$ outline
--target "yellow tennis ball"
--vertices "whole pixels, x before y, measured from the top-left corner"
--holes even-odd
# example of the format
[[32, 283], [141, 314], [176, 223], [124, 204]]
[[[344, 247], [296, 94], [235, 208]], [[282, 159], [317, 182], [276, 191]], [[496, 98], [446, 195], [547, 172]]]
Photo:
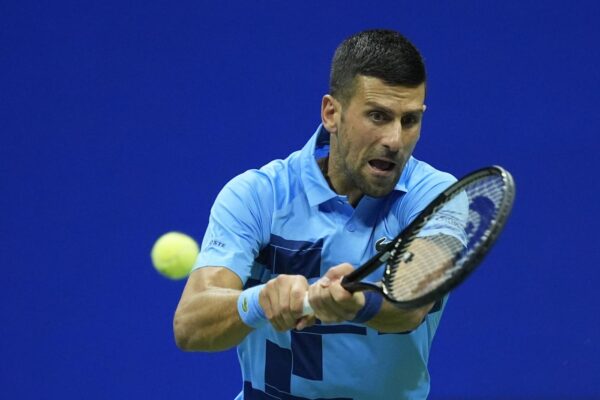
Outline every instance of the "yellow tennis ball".
[[151, 251], [151, 256], [152, 262], [157, 271], [163, 275], [171, 279], [181, 279], [187, 276], [191, 270], [198, 255], [199, 251], [198, 245], [194, 239], [187, 235], [179, 232], [170, 232], [161, 236], [154, 245]]

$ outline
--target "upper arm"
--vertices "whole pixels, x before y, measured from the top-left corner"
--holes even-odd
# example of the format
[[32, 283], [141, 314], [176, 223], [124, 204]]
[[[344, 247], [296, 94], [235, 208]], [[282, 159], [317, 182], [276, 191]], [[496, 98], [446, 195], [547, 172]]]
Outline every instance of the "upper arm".
[[[203, 240], [200, 253], [194, 268], [200, 270], [201, 267], [212, 266], [225, 266], [244, 283], [250, 275], [252, 265], [260, 250], [262, 244], [268, 242], [273, 204], [273, 192], [270, 180], [260, 171], [252, 170], [238, 176], [228, 183], [220, 192], [212, 207], [208, 225]], [[213, 279], [212, 272], [203, 272], [201, 276], [208, 275]]]
[[409, 225], [423, 210], [430, 203], [441, 193], [456, 181], [455, 178], [448, 174], [439, 173], [435, 178], [429, 179], [424, 179], [404, 196], [402, 203], [404, 227]]

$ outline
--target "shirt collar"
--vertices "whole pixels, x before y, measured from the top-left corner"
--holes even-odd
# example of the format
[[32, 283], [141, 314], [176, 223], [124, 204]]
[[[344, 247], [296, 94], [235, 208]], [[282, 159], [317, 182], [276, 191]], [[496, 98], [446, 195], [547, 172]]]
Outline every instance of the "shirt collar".
[[[338, 197], [338, 194], [331, 189], [317, 163], [317, 159], [323, 158], [329, 154], [329, 150], [330, 134], [321, 124], [301, 151], [301, 178], [309, 203], [311, 207], [321, 204], [333, 198]], [[397, 184], [394, 189], [398, 191], [407, 192], [407, 181], [413, 166], [413, 158], [410, 157]]]

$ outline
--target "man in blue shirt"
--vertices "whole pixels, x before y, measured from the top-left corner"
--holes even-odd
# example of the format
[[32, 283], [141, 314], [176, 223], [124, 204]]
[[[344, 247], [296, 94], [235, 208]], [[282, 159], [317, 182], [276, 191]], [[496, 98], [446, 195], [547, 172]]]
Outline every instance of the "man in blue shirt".
[[[386, 30], [372, 30], [355, 34], [337, 48], [332, 65], [329, 93], [322, 98], [321, 124], [304, 148], [283, 160], [276, 160], [257, 170], [246, 171], [226, 184], [214, 203], [199, 257], [184, 290], [173, 321], [177, 345], [184, 350], [217, 351], [237, 346], [244, 383], [239, 399], [425, 399], [429, 391], [428, 355], [443, 308], [442, 302], [411, 310], [398, 309], [375, 293], [349, 293], [339, 284], [342, 277], [373, 256], [381, 244], [399, 234], [435, 196], [455, 181], [453, 177], [411, 157], [419, 137], [425, 105], [425, 68], [418, 50], [399, 33]], [[306, 293], [315, 315], [302, 316], [303, 302]], [[381, 277], [381, 268], [369, 277], [374, 281]]]

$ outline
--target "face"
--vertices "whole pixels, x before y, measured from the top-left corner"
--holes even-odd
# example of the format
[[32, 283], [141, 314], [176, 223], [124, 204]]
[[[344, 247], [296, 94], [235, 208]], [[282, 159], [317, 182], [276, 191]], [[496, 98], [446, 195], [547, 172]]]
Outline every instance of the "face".
[[420, 136], [422, 115], [424, 111], [425, 84], [412, 88], [388, 85], [377, 78], [358, 75], [355, 81], [355, 91], [351, 99], [344, 105], [329, 95], [324, 97], [322, 107], [322, 117], [325, 128], [331, 133], [330, 154], [328, 164], [328, 177], [335, 191], [348, 196], [351, 203], [356, 204], [363, 194], [375, 197], [385, 196], [393, 190]]

